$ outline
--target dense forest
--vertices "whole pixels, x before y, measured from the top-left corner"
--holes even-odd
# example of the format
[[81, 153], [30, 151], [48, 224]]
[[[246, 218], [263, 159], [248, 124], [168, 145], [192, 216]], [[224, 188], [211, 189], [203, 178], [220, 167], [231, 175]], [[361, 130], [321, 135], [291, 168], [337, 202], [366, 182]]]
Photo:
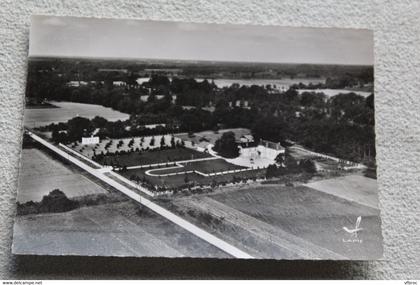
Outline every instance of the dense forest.
[[[199, 81], [185, 75], [185, 71], [179, 76], [151, 73], [150, 79], [140, 84], [136, 80], [142, 71], [127, 70], [104, 73], [89, 66], [86, 70], [76, 62], [38, 61], [30, 61], [27, 89], [27, 102], [35, 105], [52, 100], [98, 104], [131, 114], [130, 119], [125, 122], [109, 122], [100, 119], [83, 121], [84, 130], [92, 130], [96, 127], [101, 128], [101, 135], [113, 137], [182, 131], [191, 132], [239, 127], [250, 128], [257, 141], [259, 138], [279, 142], [292, 141], [319, 152], [330, 154], [346, 159], [374, 163], [375, 153], [374, 112], [374, 98], [373, 94], [365, 98], [349, 90], [362, 87], [373, 83], [373, 69], [365, 67], [354, 68], [346, 67], [350, 72], [338, 72], [336, 76], [327, 78], [324, 84], [317, 87], [342, 89], [348, 88], [349, 92], [330, 97], [316, 91], [299, 94], [296, 89], [300, 86], [293, 86], [287, 91], [280, 91], [271, 85], [261, 86], [254, 85], [248, 86], [233, 84], [229, 87], [219, 88], [211, 79]], [[62, 129], [68, 130], [66, 137], [61, 136], [59, 140], [73, 140], [82, 134], [77, 133], [80, 126], [71, 123], [51, 126], [57, 137]], [[165, 123], [167, 127], [160, 127], [152, 131], [141, 127], [149, 123]], [[79, 86], [69, 86], [68, 82], [76, 79], [87, 83]], [[255, 72], [235, 67], [231, 74]], [[117, 87], [112, 83], [117, 80], [125, 83]], [[227, 66], [212, 72], [227, 72]], [[306, 89], [316, 89], [312, 86], [300, 85]], [[185, 69], [190, 72], [198, 67], [194, 66]], [[317, 74], [325, 75], [333, 72], [322, 71]], [[338, 70], [333, 65], [330, 70]], [[325, 65], [318, 70], [325, 70]], [[145, 95], [148, 100], [141, 100]]]

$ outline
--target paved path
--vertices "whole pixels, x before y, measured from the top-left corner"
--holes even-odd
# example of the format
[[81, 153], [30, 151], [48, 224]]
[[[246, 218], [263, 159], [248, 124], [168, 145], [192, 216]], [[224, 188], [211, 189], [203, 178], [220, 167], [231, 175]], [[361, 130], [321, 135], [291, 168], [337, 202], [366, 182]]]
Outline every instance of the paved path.
[[201, 229], [160, 206], [150, 200], [145, 198], [139, 194], [122, 185], [116, 181], [108, 177], [102, 172], [89, 166], [86, 164], [45, 140], [29, 131], [25, 131], [32, 138], [64, 158], [75, 164], [104, 182], [118, 190], [130, 198], [147, 207], [153, 211], [169, 220], [202, 239], [231, 255], [237, 258], [253, 259], [254, 257], [243, 251], [231, 245], [211, 234]]

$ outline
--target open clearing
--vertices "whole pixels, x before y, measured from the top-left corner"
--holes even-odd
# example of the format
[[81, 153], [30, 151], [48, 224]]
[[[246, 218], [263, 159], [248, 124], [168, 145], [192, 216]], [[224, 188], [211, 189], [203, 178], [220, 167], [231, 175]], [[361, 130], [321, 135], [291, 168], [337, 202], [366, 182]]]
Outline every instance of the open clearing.
[[52, 104], [60, 108], [54, 108], [32, 109], [25, 108], [24, 115], [24, 126], [31, 128], [48, 125], [52, 123], [65, 122], [77, 116], [84, 117], [91, 119], [98, 115], [110, 121], [125, 120], [129, 119], [129, 115], [115, 110], [98, 105], [68, 102], [49, 102]]
[[[192, 197], [184, 197], [176, 198], [173, 202], [178, 209], [183, 213], [184, 218], [191, 219], [202, 226], [206, 226], [196, 213], [208, 214], [220, 220], [220, 224], [216, 226], [209, 226], [208, 230], [212, 230], [225, 239], [230, 240], [233, 245], [247, 249], [251, 248], [257, 242], [267, 242], [272, 246], [262, 246], [258, 256], [293, 259], [303, 255], [308, 254], [307, 258], [314, 258], [313, 255], [319, 254], [318, 258], [330, 258], [329, 253], [340, 255], [344, 258], [365, 259], [381, 257], [381, 235], [379, 211], [373, 208], [363, 206], [304, 186], [292, 187], [265, 185], [256, 187], [245, 186], [234, 191], [203, 194]], [[354, 227], [357, 216], [362, 216], [361, 226], [364, 230], [360, 232], [359, 237], [364, 242], [360, 243], [347, 243], [342, 241], [350, 237], [342, 228], [343, 226]], [[251, 255], [257, 253], [250, 251]]]
[[65, 213], [61, 213], [21, 216], [16, 218], [14, 229], [13, 254], [60, 255], [109, 256], [132, 256], [139, 257], [143, 256], [170, 257], [205, 257], [230, 258], [225, 253], [148, 209], [130, 201], [82, 208]]
[[374, 179], [359, 175], [348, 175], [344, 176], [325, 180], [317, 181], [306, 184], [308, 187], [339, 197], [343, 198], [347, 200], [356, 202], [360, 204], [378, 209], [379, 207], [378, 194], [378, 190], [377, 181]]
[[186, 148], [178, 148], [174, 149], [168, 149], [152, 151], [136, 152], [127, 154], [113, 155], [106, 156], [101, 160], [96, 161], [103, 165], [111, 165], [117, 163], [121, 165], [129, 166], [146, 165], [178, 161], [194, 159], [211, 157], [211, 155]]
[[40, 201], [43, 196], [55, 189], [59, 189], [69, 197], [81, 196], [85, 195], [101, 193], [108, 193], [103, 187], [93, 182], [69, 165], [65, 165], [48, 154], [35, 148], [29, 149], [22, 149], [21, 168], [19, 175], [19, 190], [17, 196], [17, 201], [21, 203], [29, 201]]

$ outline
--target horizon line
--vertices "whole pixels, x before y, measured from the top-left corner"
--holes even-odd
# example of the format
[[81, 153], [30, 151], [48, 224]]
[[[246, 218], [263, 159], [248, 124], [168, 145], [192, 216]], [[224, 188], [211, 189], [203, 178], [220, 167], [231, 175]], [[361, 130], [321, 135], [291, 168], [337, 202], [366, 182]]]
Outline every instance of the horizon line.
[[55, 59], [70, 59], [93, 60], [105, 60], [113, 61], [111, 60], [132, 61], [161, 61], [196, 62], [219, 63], [234, 63], [257, 64], [268, 64], [301, 65], [314, 65], [337, 66], [355, 66], [374, 67], [374, 64], [362, 64], [358, 63], [354, 64], [346, 63], [321, 63], [299, 62], [283, 62], [249, 61], [240, 61], [218, 60], [208, 60], [186, 59], [180, 59], [158, 58], [150, 58], [124, 57], [100, 56], [96, 57], [88, 56], [81, 56], [59, 55], [28, 55], [28, 59], [42, 58]]

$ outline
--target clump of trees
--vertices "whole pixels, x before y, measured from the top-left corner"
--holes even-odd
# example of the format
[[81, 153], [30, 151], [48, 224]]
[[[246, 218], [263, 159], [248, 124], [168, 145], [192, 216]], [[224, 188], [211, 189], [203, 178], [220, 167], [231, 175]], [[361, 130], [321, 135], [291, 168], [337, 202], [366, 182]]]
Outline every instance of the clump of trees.
[[216, 141], [214, 146], [213, 149], [215, 151], [220, 155], [227, 158], [234, 158], [239, 156], [239, 150], [238, 146], [236, 142], [235, 135], [233, 132], [227, 132], [222, 134], [221, 138]]
[[65, 193], [58, 189], [54, 189], [48, 194], [44, 196], [42, 200], [38, 202], [30, 201], [23, 203], [17, 202], [17, 214], [20, 215], [39, 214], [44, 213], [57, 213], [70, 211], [78, 208], [83, 207], [99, 205], [107, 203], [112, 203], [126, 201], [127, 199], [126, 197], [118, 193], [96, 194], [87, 195], [79, 197], [69, 198], [65, 195]]
[[315, 174], [317, 171], [316, 165], [314, 161], [310, 159], [304, 159], [298, 160], [293, 157], [287, 150], [284, 155], [282, 154], [276, 157], [276, 163], [272, 164], [267, 167], [265, 176], [268, 179], [276, 177], [280, 177], [288, 174], [305, 173], [311, 174]]
[[18, 202], [17, 205], [17, 214], [20, 215], [36, 214], [43, 213], [49, 213], [66, 212], [74, 209], [79, 206], [78, 202], [68, 199], [65, 193], [58, 189], [54, 189], [39, 202], [28, 201], [28, 202], [22, 204]]

